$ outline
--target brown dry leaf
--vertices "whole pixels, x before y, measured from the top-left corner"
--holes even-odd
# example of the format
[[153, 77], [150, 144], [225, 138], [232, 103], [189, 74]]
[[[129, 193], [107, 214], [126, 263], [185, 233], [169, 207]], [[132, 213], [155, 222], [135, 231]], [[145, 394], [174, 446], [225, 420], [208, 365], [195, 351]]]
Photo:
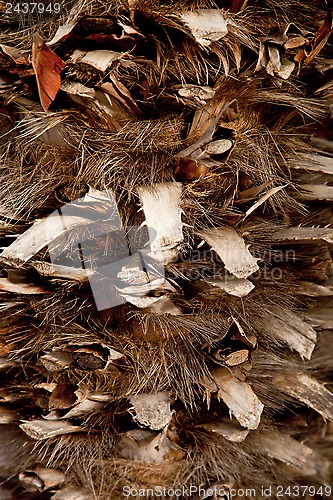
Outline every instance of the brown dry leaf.
[[322, 49], [326, 43], [332, 31], [333, 26], [332, 13], [331, 9], [327, 14], [325, 19], [323, 23], [317, 32], [312, 48], [312, 51], [307, 56], [304, 61], [305, 64], [309, 64], [318, 54]]
[[303, 373], [292, 372], [277, 376], [273, 379], [273, 383], [282, 390], [305, 404], [319, 413], [325, 419], [333, 420], [333, 394], [326, 389], [324, 385], [308, 375]]
[[227, 22], [220, 9], [198, 9], [189, 11], [180, 15], [181, 18], [185, 24], [190, 30], [197, 43], [204, 47], [210, 46], [212, 42], [217, 41], [228, 34]]
[[333, 201], [333, 187], [325, 184], [304, 184], [297, 186], [303, 191], [300, 193], [296, 193], [295, 196], [303, 200], [318, 200]]
[[133, 114], [136, 117], [142, 117], [142, 112], [131, 94], [127, 88], [111, 73], [109, 73], [109, 77], [112, 83], [106, 82], [99, 85], [99, 88], [116, 99], [118, 102], [124, 106], [126, 110]]
[[65, 479], [65, 474], [59, 470], [55, 469], [48, 468], [37, 466], [32, 469], [27, 469], [26, 471], [19, 473], [19, 479], [24, 489], [30, 492], [41, 492], [51, 488], [58, 487], [64, 483]]
[[181, 458], [181, 454], [179, 457], [173, 453], [179, 451], [166, 435], [166, 429], [158, 434], [154, 432], [140, 429], [134, 429], [134, 430], [126, 432], [121, 438], [116, 447], [118, 456], [122, 458], [143, 462], [150, 464], [162, 464], [170, 460], [173, 461]]
[[276, 74], [281, 78], [286, 80], [287, 79], [288, 79], [295, 68], [295, 63], [286, 59], [282, 58], [281, 61], [280, 69], [276, 71]]
[[103, 409], [105, 405], [105, 402], [93, 401], [87, 398], [82, 401], [72, 408], [65, 414], [59, 419], [71, 419], [84, 416], [88, 413], [99, 411]]
[[232, 316], [233, 323], [235, 324], [237, 328], [235, 332], [232, 335], [232, 339], [235, 340], [239, 341], [246, 345], [252, 349], [254, 349], [257, 345], [257, 339], [254, 335], [248, 334], [244, 331], [240, 323], [236, 318]]
[[274, 430], [265, 430], [255, 435], [256, 447], [265, 454], [272, 458], [276, 459], [298, 469], [302, 469], [307, 462], [308, 458], [312, 455], [312, 449], [288, 435]]
[[34, 261], [32, 265], [40, 275], [49, 277], [54, 278], [61, 278], [74, 281], [81, 282], [86, 282], [94, 273], [91, 269], [83, 269], [71, 267], [69, 266], [59, 265], [41, 261], [40, 262]]
[[271, 309], [271, 315], [265, 319], [258, 319], [262, 329], [284, 342], [292, 349], [298, 352], [301, 357], [309, 360], [314, 350], [317, 337], [317, 335], [314, 329], [306, 323], [295, 313], [276, 306]]
[[255, 72], [266, 68], [269, 61], [268, 51], [264, 43], [262, 42], [260, 42], [259, 49], [258, 60], [255, 68]]
[[244, 241], [233, 228], [220, 227], [205, 230], [200, 234], [203, 238], [221, 258], [227, 270], [238, 278], [242, 279], [246, 278], [258, 270], [259, 268], [257, 261], [250, 253]]
[[18, 474], [18, 478], [20, 482], [20, 483], [26, 491], [31, 492], [42, 492], [44, 488], [43, 486], [43, 482], [37, 475], [33, 474], [29, 471], [25, 472], [22, 472]]
[[76, 387], [75, 385], [66, 383], [59, 383], [54, 389], [51, 394], [49, 400], [49, 409], [66, 409], [72, 407], [77, 401], [77, 397], [75, 393]]
[[202, 178], [206, 175], [208, 171], [208, 167], [202, 162], [194, 159], [188, 158], [177, 158], [176, 163], [174, 170], [174, 176], [177, 181], [182, 182], [192, 181], [197, 179]]
[[65, 480], [65, 474], [60, 470], [52, 468], [47, 468], [40, 466], [37, 465], [33, 470], [37, 475], [43, 482], [46, 489], [48, 489], [56, 487], [61, 485]]
[[306, 40], [303, 35], [299, 35], [288, 39], [285, 43], [284, 46], [286, 50], [291, 49], [298, 48], [306, 44]]
[[187, 84], [180, 87], [177, 91], [179, 96], [185, 98], [192, 99], [197, 102], [201, 104], [206, 104], [206, 101], [212, 99], [215, 95], [215, 91], [212, 87]]
[[298, 282], [295, 288], [296, 293], [303, 295], [314, 297], [316, 297], [333, 296], [333, 288], [306, 281], [302, 281], [304, 282]]
[[213, 353], [214, 358], [221, 362], [225, 365], [230, 367], [237, 366], [246, 362], [249, 361], [249, 351], [246, 349], [241, 349], [231, 353], [228, 355], [223, 355], [223, 353]]
[[44, 219], [34, 223], [31, 227], [18, 237], [11, 245], [7, 247], [1, 255], [1, 259], [26, 262], [32, 258], [39, 251], [58, 237], [63, 234], [71, 228], [79, 225], [84, 226], [91, 222], [90, 220], [82, 217], [61, 215], [61, 217], [57, 214], [53, 217], [52, 215]]
[[235, 416], [235, 417], [242, 426], [252, 430], [257, 428], [260, 422], [260, 417], [264, 407], [248, 383], [240, 380], [230, 373], [229, 369], [222, 367], [214, 369], [211, 373], [211, 375], [218, 388], [218, 397], [222, 399], [229, 408], [231, 414]]
[[95, 90], [85, 86], [78, 82], [68, 81], [61, 85], [61, 90], [67, 93], [72, 100], [79, 105], [89, 114], [99, 121], [103, 127], [112, 131], [117, 131], [121, 129], [123, 124], [134, 119], [131, 114], [119, 103], [119, 99], [112, 98], [109, 94], [101, 90]]
[[[268, 74], [272, 76], [276, 75], [285, 80], [289, 78], [295, 67], [295, 63], [287, 59], [282, 57], [282, 49], [288, 50], [289, 49], [296, 48], [304, 44], [306, 41], [301, 32], [293, 23], [286, 24], [286, 26], [269, 36], [262, 38], [260, 43], [258, 60], [255, 71], [265, 68]], [[291, 30], [297, 33], [296, 37], [291, 35], [290, 39], [288, 33]]]
[[33, 37], [32, 59], [32, 63], [36, 78], [41, 104], [44, 110], [47, 111], [55, 98], [60, 86], [61, 81], [60, 74], [61, 70], [65, 67], [65, 63], [47, 46], [41, 36], [37, 32]]
[[236, 98], [226, 103], [220, 98], [217, 96], [211, 99], [209, 103], [205, 106], [196, 110], [192, 122], [191, 127], [186, 140], [186, 143], [192, 143], [190, 146], [175, 155], [176, 158], [186, 157], [190, 157], [191, 154], [209, 142], [212, 138], [220, 120], [228, 122], [236, 120], [238, 115], [238, 106]]
[[[124, 297], [126, 301], [140, 308], [149, 308], [154, 304], [161, 301], [165, 297], [168, 292], [172, 292], [177, 290], [164, 278], [156, 278], [152, 277], [148, 283], [147, 282], [150, 273], [145, 271], [140, 271], [139, 267], [126, 269], [126, 272], [133, 272], [133, 274], [146, 274], [143, 277], [143, 284], [135, 284], [131, 286], [123, 287], [116, 287], [117, 290], [120, 296]], [[153, 291], [157, 295], [153, 296]]]
[[329, 175], [333, 175], [333, 158], [329, 156], [325, 156], [317, 154], [312, 154], [306, 153], [299, 155], [299, 160], [293, 160], [290, 164], [291, 168], [300, 169], [313, 172], [324, 173]]
[[122, 436], [116, 447], [118, 456], [130, 460], [143, 462], [151, 464], [163, 464], [167, 462], [179, 461], [183, 455], [166, 435], [167, 428], [162, 432], [157, 434], [154, 432], [146, 430], [135, 429], [127, 432]]
[[327, 242], [333, 244], [333, 229], [328, 228], [324, 228], [308, 227], [301, 226], [297, 227], [292, 227], [278, 230], [272, 235], [271, 240], [281, 243], [293, 242], [302, 244], [308, 242], [315, 242], [319, 240], [322, 240]]
[[0, 278], [0, 290], [7, 292], [19, 294], [31, 295], [40, 294], [46, 294], [50, 293], [48, 289], [42, 286], [36, 285], [32, 283], [22, 282], [16, 283], [7, 278]]
[[[73, 215], [66, 215], [66, 207], [63, 213], [59, 214], [58, 211], [53, 212], [47, 217], [34, 223], [31, 227], [18, 237], [12, 244], [7, 247], [1, 255], [1, 259], [11, 261], [26, 262], [30, 259], [43, 248], [73, 228], [87, 226], [89, 223], [94, 224], [95, 220], [84, 217]], [[90, 188], [88, 193], [81, 200], [76, 200], [77, 204], [80, 208], [79, 213], [84, 213], [84, 207], [85, 203], [89, 204], [93, 211], [102, 212], [110, 205], [110, 199], [106, 191], [100, 191]], [[63, 270], [63, 266], [59, 267], [45, 264], [44, 268]], [[72, 268], [68, 267], [68, 274], [73, 273]], [[82, 274], [81, 269], [79, 274], [82, 279]], [[71, 206], [76, 206], [74, 201]]]
[[28, 65], [29, 63], [28, 59], [24, 56], [24, 52], [23, 52], [16, 48], [2, 44], [0, 44], [0, 48], [2, 49], [3, 53], [10, 57], [15, 64], [22, 65]]
[[182, 312], [173, 302], [168, 296], [164, 295], [160, 299], [149, 306], [145, 311], [150, 312], [156, 314], [167, 314], [175, 316], [182, 314]]
[[267, 181], [264, 183], [258, 186], [254, 186], [248, 189], [239, 192], [237, 201], [245, 202], [251, 200], [257, 196], [259, 194], [269, 185], [273, 182], [272, 179], [271, 181]]

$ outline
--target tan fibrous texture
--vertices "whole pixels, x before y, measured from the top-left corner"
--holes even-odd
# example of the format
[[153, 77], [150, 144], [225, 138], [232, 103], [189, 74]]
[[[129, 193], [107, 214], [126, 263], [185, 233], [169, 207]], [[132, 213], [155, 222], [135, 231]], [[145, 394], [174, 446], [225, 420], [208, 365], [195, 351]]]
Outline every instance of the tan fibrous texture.
[[[61, 4], [61, 12], [24, 13], [1, 4], [0, 65], [0, 381], [0, 498], [109, 499], [123, 498], [124, 487], [145, 491], [149, 488], [197, 487], [224, 489], [225, 498], [237, 498], [234, 492], [254, 488], [257, 498], [264, 498], [261, 488], [280, 487], [311, 486], [311, 498], [328, 498], [332, 475], [333, 405], [332, 361], [333, 297], [332, 253], [333, 239], [332, 15], [330, 2], [270, 0], [116, 1], [81, 1]], [[105, 271], [119, 259], [124, 259], [115, 280]]]

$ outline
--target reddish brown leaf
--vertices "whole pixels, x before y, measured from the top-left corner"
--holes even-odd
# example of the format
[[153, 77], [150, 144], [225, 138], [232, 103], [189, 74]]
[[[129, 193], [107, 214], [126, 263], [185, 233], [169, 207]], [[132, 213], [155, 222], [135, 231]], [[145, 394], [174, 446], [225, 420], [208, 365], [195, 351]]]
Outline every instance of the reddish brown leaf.
[[69, 408], [74, 405], [77, 400], [77, 397], [74, 391], [78, 388], [72, 384], [63, 383], [59, 383], [54, 390], [53, 390], [49, 400], [49, 408], [65, 409]]
[[314, 49], [331, 33], [332, 29], [332, 13], [330, 10], [327, 14], [323, 23], [318, 30], [316, 34], [313, 46], [313, 50]]
[[207, 166], [202, 163], [192, 159], [188, 158], [179, 158], [175, 167], [174, 171], [175, 179], [178, 181], [182, 182], [195, 180], [205, 176], [207, 174], [208, 170]]
[[327, 13], [325, 20], [318, 30], [316, 34], [310, 54], [309, 53], [303, 63], [307, 64], [311, 63], [314, 58], [322, 49], [326, 43], [332, 30], [332, 13], [331, 11]]
[[246, 4], [246, 0], [233, 0], [232, 5], [229, 10], [231, 11], [229, 12], [233, 12], [235, 13], [245, 8]]
[[47, 111], [54, 99], [59, 89], [61, 80], [60, 75], [61, 70], [65, 67], [65, 63], [46, 45], [40, 35], [36, 33], [33, 38], [32, 59], [32, 64], [35, 72], [41, 104], [44, 110]]

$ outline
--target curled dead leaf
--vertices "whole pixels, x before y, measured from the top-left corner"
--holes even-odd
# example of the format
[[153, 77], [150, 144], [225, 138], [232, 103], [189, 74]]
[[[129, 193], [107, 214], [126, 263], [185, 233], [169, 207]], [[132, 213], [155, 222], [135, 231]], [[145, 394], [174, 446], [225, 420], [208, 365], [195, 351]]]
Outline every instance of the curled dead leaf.
[[61, 80], [60, 75], [61, 70], [65, 68], [65, 63], [46, 45], [42, 37], [36, 32], [33, 39], [32, 58], [32, 64], [36, 77], [39, 95], [42, 107], [46, 111], [48, 110], [52, 102], [53, 102], [60, 87]]

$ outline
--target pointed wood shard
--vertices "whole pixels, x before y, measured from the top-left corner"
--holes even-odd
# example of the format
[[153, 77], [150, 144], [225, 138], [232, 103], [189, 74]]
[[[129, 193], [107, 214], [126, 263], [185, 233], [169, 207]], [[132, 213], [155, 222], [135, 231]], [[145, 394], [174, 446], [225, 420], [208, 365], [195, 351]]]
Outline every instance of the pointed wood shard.
[[333, 420], [333, 394], [325, 388], [324, 384], [320, 383], [311, 377], [305, 374], [292, 372], [294, 373], [286, 373], [286, 375], [275, 377], [273, 383], [287, 393], [294, 397], [319, 413], [324, 419]]
[[61, 435], [82, 432], [83, 430], [81, 427], [72, 425], [69, 421], [49, 420], [33, 420], [25, 422], [19, 426], [28, 436], [34, 439], [39, 440], [47, 439], [53, 437]]
[[229, 294], [235, 296], [239, 297], [243, 297], [249, 294], [255, 287], [249, 280], [236, 278], [235, 276], [226, 276], [222, 278], [217, 277], [213, 279], [207, 280], [208, 283], [215, 287], [217, 287], [223, 290]]
[[236, 423], [225, 421], [214, 421], [198, 425], [198, 427], [201, 427], [210, 432], [218, 434], [222, 436], [229, 441], [236, 443], [239, 443], [244, 441], [250, 432], [249, 429], [245, 429]]
[[333, 175], [333, 158], [329, 156], [325, 156], [316, 154], [301, 154], [298, 160], [292, 159], [289, 163], [292, 168], [305, 170], [315, 172], [329, 174]]
[[206, 242], [212, 247], [222, 260], [227, 270], [232, 274], [241, 279], [246, 278], [259, 269], [256, 259], [250, 253], [244, 241], [233, 228], [227, 228], [221, 227], [208, 229], [202, 232], [201, 235]]
[[212, 42], [217, 41], [223, 37], [228, 33], [227, 22], [219, 9], [198, 9], [189, 11], [181, 15], [181, 17], [184, 22], [189, 28], [193, 36], [197, 42], [204, 47], [210, 46]]
[[299, 194], [295, 193], [300, 199], [305, 200], [318, 200], [333, 201], [333, 187], [325, 184], [303, 184], [298, 187], [303, 191]]
[[235, 416], [235, 417], [242, 426], [252, 430], [257, 428], [260, 422], [260, 417], [263, 410], [264, 406], [257, 397], [248, 383], [241, 381], [231, 374], [227, 368], [221, 367], [215, 369], [211, 372], [211, 376], [218, 387], [218, 397], [222, 399], [229, 408], [231, 414]]
[[54, 216], [51, 215], [44, 219], [36, 222], [26, 231], [22, 234], [8, 247], [4, 251], [1, 255], [1, 258], [16, 261], [26, 262], [47, 245], [73, 227], [81, 225], [81, 226], [85, 226], [91, 221], [85, 218], [76, 216], [59, 216], [57, 212]]
[[150, 239], [150, 247], [152, 252], [158, 260], [162, 259], [165, 263], [169, 262], [178, 255], [178, 251], [177, 246], [182, 242], [183, 238], [181, 215], [182, 213], [180, 206], [182, 187], [181, 183], [173, 182], [175, 183], [162, 183], [156, 184], [151, 187], [141, 186], [136, 189], [138, 193], [142, 204]]
[[273, 307], [269, 317], [262, 319], [259, 318], [258, 321], [262, 329], [268, 333], [284, 342], [292, 349], [296, 350], [302, 358], [310, 359], [316, 343], [317, 335], [313, 328], [302, 320], [298, 315], [291, 311], [277, 307]]

